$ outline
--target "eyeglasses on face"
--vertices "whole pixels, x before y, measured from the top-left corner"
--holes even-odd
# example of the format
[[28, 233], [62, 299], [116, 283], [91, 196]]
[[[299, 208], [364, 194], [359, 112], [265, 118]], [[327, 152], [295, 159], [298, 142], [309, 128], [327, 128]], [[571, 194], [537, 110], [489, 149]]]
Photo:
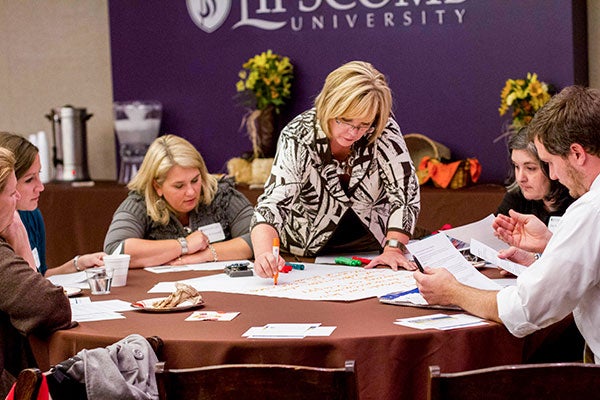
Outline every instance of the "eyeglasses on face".
[[351, 131], [356, 131], [361, 134], [370, 134], [374, 132], [375, 131], [375, 127], [371, 126], [355, 126], [349, 123], [344, 121], [337, 118], [335, 118], [335, 122], [339, 125], [344, 127]]

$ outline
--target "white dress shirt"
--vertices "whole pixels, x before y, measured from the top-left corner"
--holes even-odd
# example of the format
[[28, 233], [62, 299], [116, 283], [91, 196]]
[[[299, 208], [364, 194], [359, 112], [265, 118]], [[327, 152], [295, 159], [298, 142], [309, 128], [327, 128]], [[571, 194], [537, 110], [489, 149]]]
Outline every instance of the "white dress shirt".
[[567, 210], [555, 231], [542, 256], [518, 277], [516, 286], [512, 286], [502, 289], [497, 296], [499, 316], [510, 332], [517, 337], [522, 337], [559, 321], [572, 312], [577, 326], [595, 356], [596, 362], [600, 360], [600, 199], [600, 176], [597, 176], [588, 192], [575, 201]]

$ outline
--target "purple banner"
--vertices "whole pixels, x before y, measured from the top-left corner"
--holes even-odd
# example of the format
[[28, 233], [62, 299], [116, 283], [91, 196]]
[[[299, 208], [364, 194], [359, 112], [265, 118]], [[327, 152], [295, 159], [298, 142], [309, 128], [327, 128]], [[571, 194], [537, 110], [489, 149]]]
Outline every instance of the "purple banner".
[[250, 141], [240, 126], [245, 110], [235, 99], [239, 71], [247, 59], [268, 49], [290, 58], [295, 68], [292, 99], [276, 120], [280, 128], [294, 116], [311, 106], [329, 72], [347, 61], [367, 60], [387, 76], [394, 95], [394, 113], [404, 133], [421, 133], [451, 148], [453, 159], [477, 157], [483, 166], [481, 181], [501, 183], [507, 176], [509, 165], [505, 141], [493, 142], [500, 134], [507, 117], [499, 117], [500, 92], [507, 78], [522, 78], [529, 72], [537, 72], [541, 80], [560, 88], [574, 83], [587, 84], [587, 57], [585, 0], [192, 0], [185, 1], [141, 0], [109, 1], [114, 101], [150, 99], [162, 101], [164, 107], [161, 133], [173, 133], [189, 139], [203, 155], [211, 172], [226, 172], [226, 161], [252, 149]]

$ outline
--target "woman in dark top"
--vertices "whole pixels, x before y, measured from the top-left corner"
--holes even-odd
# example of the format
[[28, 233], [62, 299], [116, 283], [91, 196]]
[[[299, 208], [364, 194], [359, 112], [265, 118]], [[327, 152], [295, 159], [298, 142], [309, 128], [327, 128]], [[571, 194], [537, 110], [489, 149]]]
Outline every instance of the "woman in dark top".
[[515, 180], [508, 188], [507, 192], [497, 210], [497, 214], [508, 215], [508, 211], [512, 209], [520, 213], [532, 214], [548, 225], [551, 216], [561, 217], [574, 200], [569, 194], [568, 189], [557, 181], [550, 179], [548, 165], [540, 160], [533, 142], [529, 141], [526, 128], [522, 128], [510, 138], [508, 145], [514, 170]]

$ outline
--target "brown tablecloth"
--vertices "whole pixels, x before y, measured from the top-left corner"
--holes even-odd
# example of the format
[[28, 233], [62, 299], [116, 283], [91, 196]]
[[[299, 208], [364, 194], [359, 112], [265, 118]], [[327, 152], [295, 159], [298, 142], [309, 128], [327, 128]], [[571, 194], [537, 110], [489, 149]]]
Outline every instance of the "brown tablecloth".
[[[83, 254], [102, 250], [105, 235], [115, 210], [127, 195], [127, 187], [111, 181], [96, 181], [94, 187], [72, 187], [70, 183], [47, 183], [40, 199], [39, 205], [44, 217], [46, 228], [47, 246], [46, 253], [48, 266], [53, 267], [61, 265], [78, 254]], [[421, 189], [421, 211], [418, 221], [418, 226], [421, 234], [439, 229], [445, 224], [458, 226], [479, 220], [494, 212], [500, 203], [505, 192], [504, 187], [497, 185], [476, 185], [471, 187], [454, 190], [446, 190], [424, 185]], [[254, 204], [263, 189], [249, 189], [248, 186], [239, 185], [239, 189]]]
[[[543, 331], [524, 339], [516, 339], [501, 325], [492, 322], [484, 326], [445, 331], [413, 329], [392, 324], [395, 319], [429, 314], [440, 311], [380, 304], [376, 298], [352, 302], [306, 301], [214, 292], [204, 292], [205, 310], [240, 311], [239, 315], [231, 322], [183, 321], [192, 311], [171, 313], [125, 312], [125, 319], [81, 323], [77, 328], [57, 332], [47, 339], [33, 338], [34, 351], [42, 369], [68, 358], [82, 349], [108, 345], [132, 333], [138, 333], [144, 336], [159, 335], [166, 344], [160, 357], [170, 367], [178, 368], [231, 363], [277, 363], [329, 367], [343, 366], [345, 360], [355, 360], [361, 399], [425, 399], [429, 365], [439, 365], [444, 372], [458, 371], [504, 364], [519, 363], [529, 358], [540, 346], [547, 333]], [[187, 272], [155, 274], [142, 270], [131, 270], [126, 287], [113, 288], [110, 295], [92, 296], [92, 300], [122, 299], [130, 302], [161, 296], [146, 292], [159, 281], [174, 281], [209, 274], [205, 272]], [[326, 326], [337, 326], [331, 336], [288, 340], [248, 339], [241, 336], [249, 327], [283, 322], [288, 323], [318, 322]]]

